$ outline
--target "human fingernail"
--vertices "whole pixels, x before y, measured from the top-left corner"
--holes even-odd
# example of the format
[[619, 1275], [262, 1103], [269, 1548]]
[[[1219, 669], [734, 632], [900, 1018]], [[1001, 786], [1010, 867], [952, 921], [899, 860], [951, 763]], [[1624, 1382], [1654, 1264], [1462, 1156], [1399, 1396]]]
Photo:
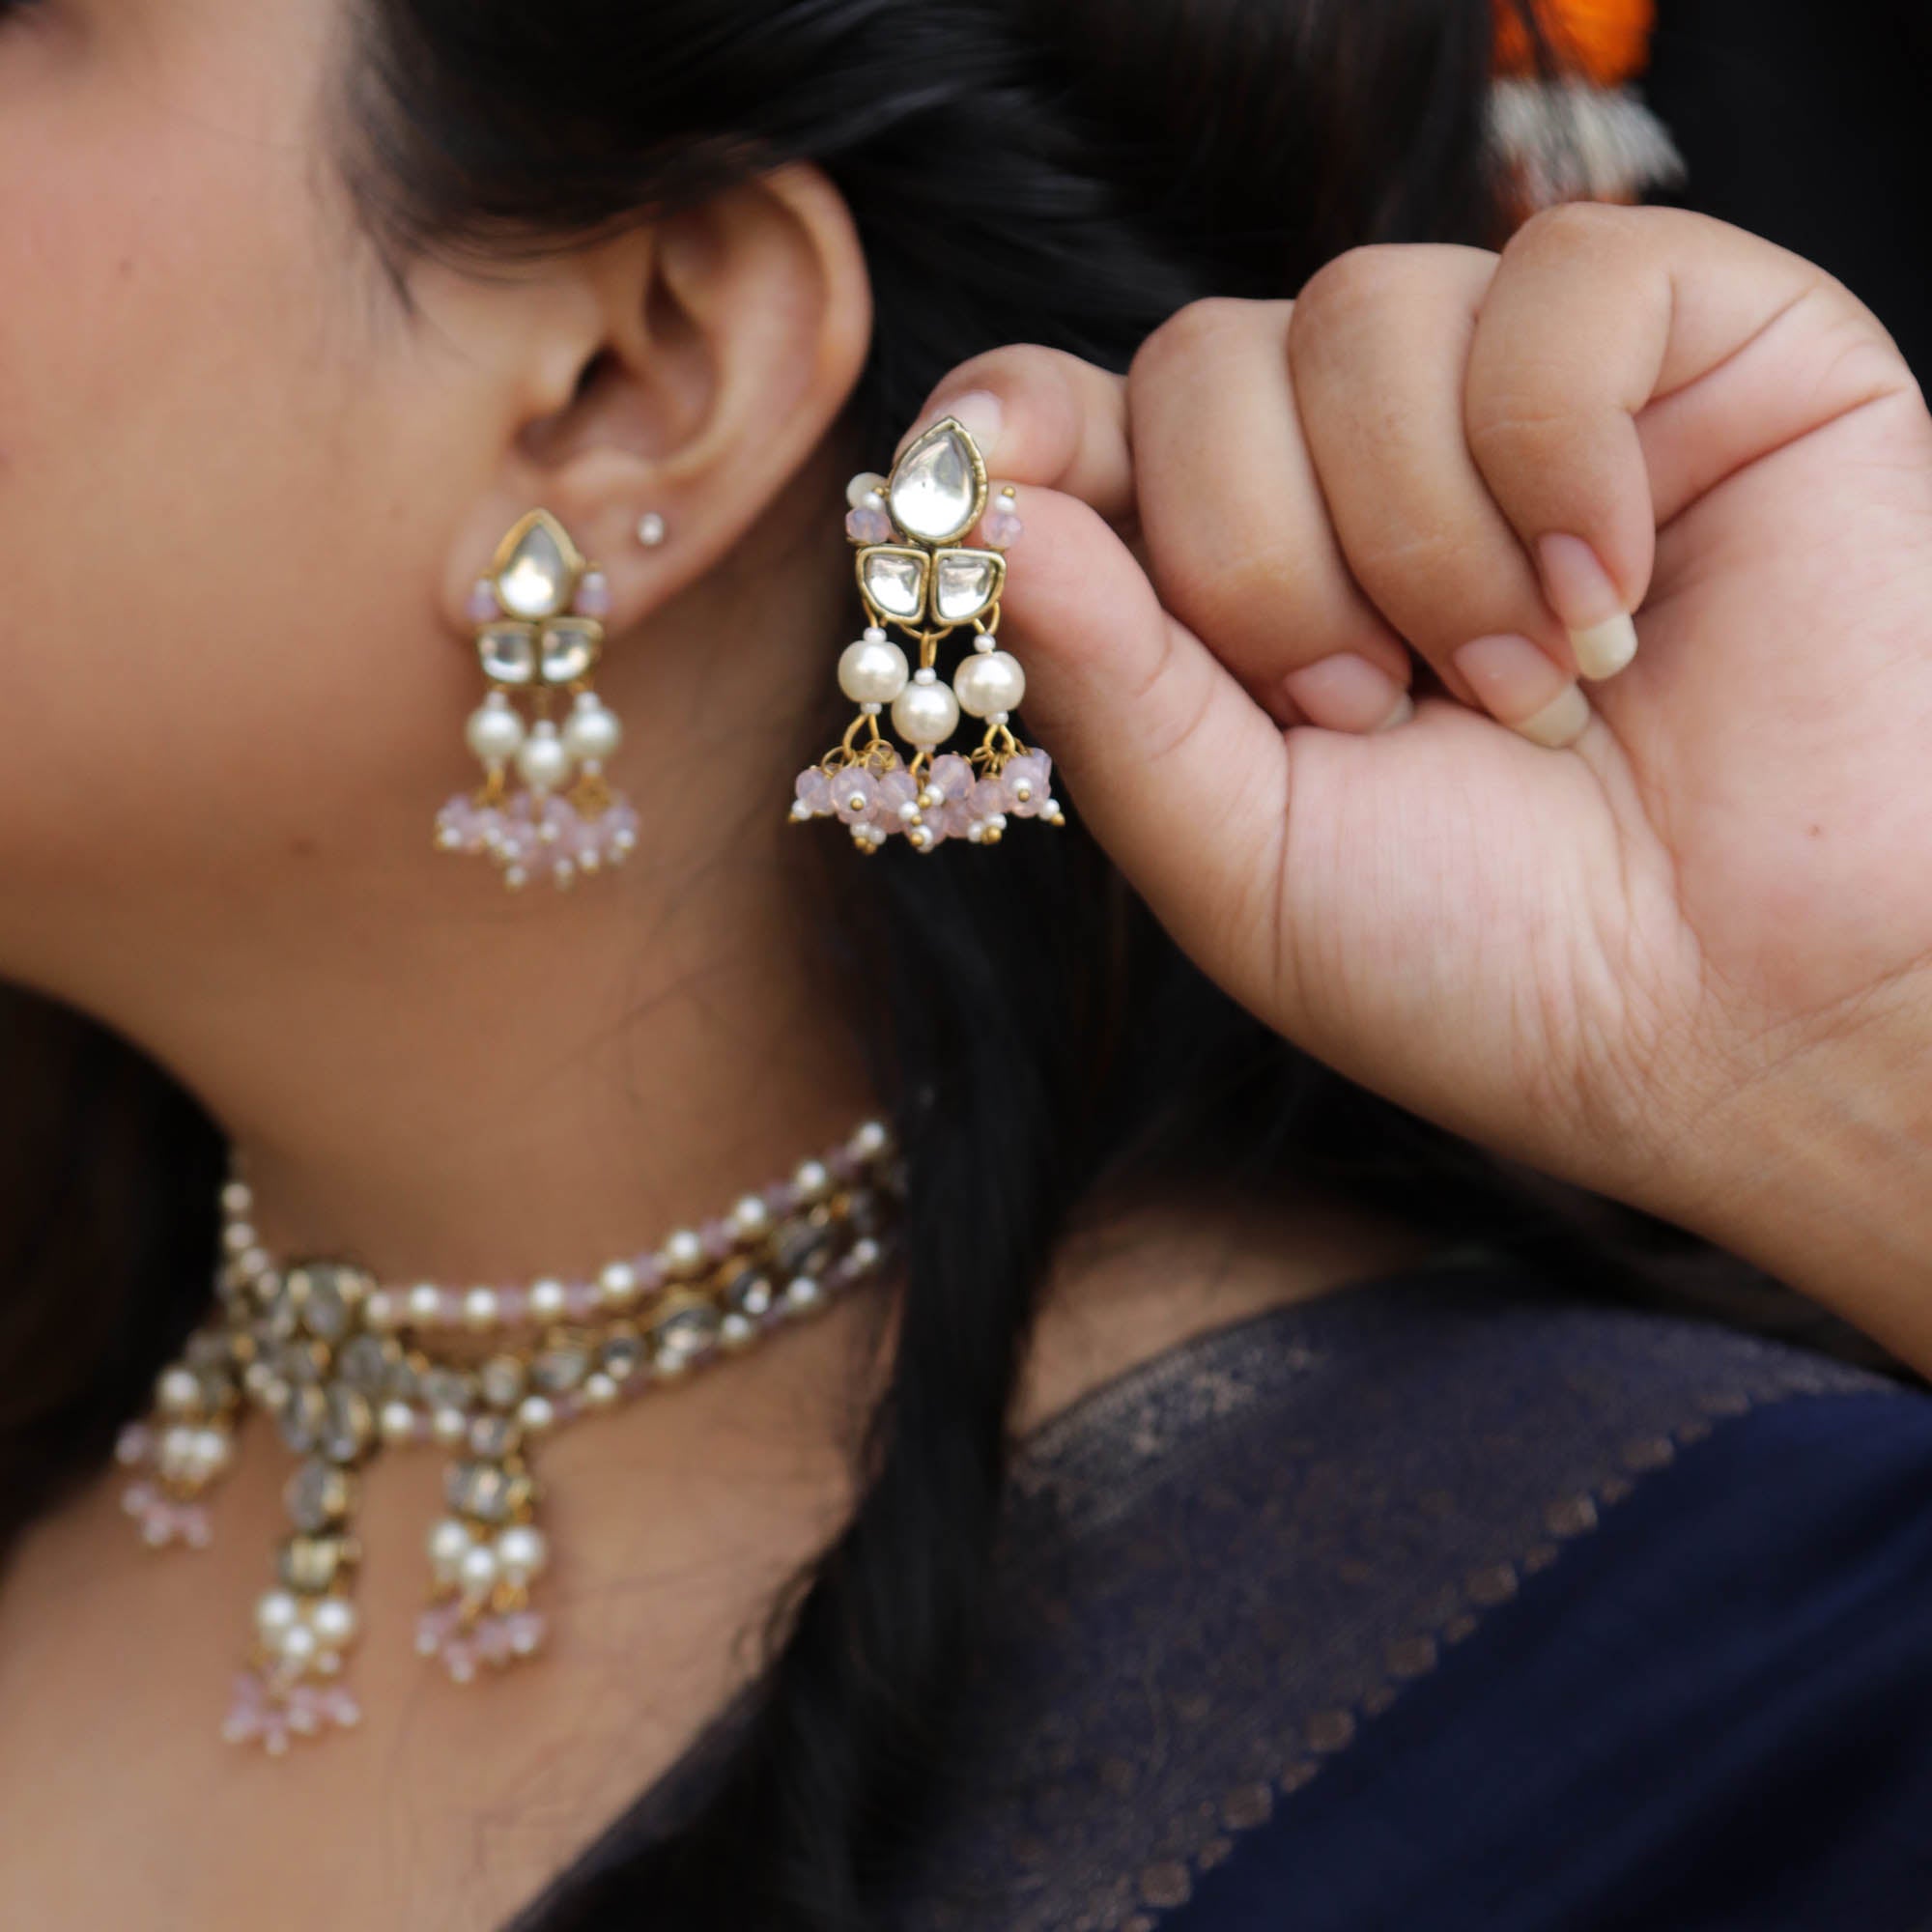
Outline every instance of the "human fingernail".
[[1581, 674], [1594, 680], [1609, 677], [1630, 664], [1638, 646], [1634, 625], [1614, 583], [1591, 546], [1576, 536], [1552, 532], [1539, 539], [1538, 551], [1546, 593], [1568, 631]]
[[1282, 683], [1287, 695], [1309, 722], [1325, 728], [1364, 734], [1388, 729], [1407, 721], [1415, 713], [1412, 699], [1397, 679], [1381, 667], [1354, 653], [1337, 653], [1289, 673]]
[[949, 416], [958, 421], [977, 444], [983, 458], [990, 462], [997, 445], [1004, 419], [1004, 409], [1001, 399], [992, 392], [979, 388], [944, 401], [928, 411], [905, 441], [909, 443]]
[[1505, 633], [1474, 639], [1452, 654], [1457, 668], [1494, 717], [1532, 742], [1554, 749], [1569, 745], [1581, 734], [1593, 712], [1577, 681], [1568, 678], [1550, 657], [1527, 638]]

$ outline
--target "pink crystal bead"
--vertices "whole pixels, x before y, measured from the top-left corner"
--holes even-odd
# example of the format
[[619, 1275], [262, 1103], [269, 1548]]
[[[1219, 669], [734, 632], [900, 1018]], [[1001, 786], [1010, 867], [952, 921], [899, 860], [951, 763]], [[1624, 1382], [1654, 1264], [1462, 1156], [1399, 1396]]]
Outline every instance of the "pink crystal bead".
[[608, 580], [602, 572], [593, 571], [585, 574], [580, 582], [572, 608], [578, 614], [598, 619], [606, 618], [611, 611], [611, 597]]
[[1002, 777], [986, 777], [977, 781], [967, 802], [974, 818], [983, 824], [1013, 810], [1013, 800], [1009, 789]]
[[502, 615], [491, 582], [488, 579], [479, 579], [470, 591], [466, 608], [466, 614], [470, 622], [479, 625], [493, 621]]
[[565, 1285], [565, 1305], [569, 1314], [580, 1319], [597, 1314], [602, 1304], [601, 1293], [595, 1282], [574, 1281]]
[[841, 821], [849, 825], [856, 825], [867, 819], [876, 801], [877, 782], [870, 772], [859, 767], [850, 767], [838, 773], [833, 781], [833, 794], [836, 813]]
[[269, 1682], [257, 1671], [248, 1671], [236, 1677], [229, 1711], [223, 1725], [223, 1737], [235, 1743], [259, 1742], [273, 1755], [286, 1753], [292, 1736], [319, 1736], [330, 1725], [348, 1729], [360, 1721], [361, 1710], [354, 1696], [341, 1686], [307, 1684], [279, 1685]]
[[1051, 798], [1051, 761], [1043, 752], [1030, 751], [1009, 760], [1001, 774], [1001, 779], [1012, 801], [1010, 810], [1019, 817], [1038, 816]]
[[916, 807], [919, 785], [909, 771], [902, 768], [886, 773], [877, 782], [870, 822], [888, 836], [906, 832], [910, 822], [906, 815], [907, 808]]
[[1024, 533], [1024, 525], [1019, 517], [1001, 503], [996, 503], [983, 518], [980, 529], [981, 539], [987, 548], [998, 550], [1008, 549], [1017, 542]]
[[154, 1449], [154, 1434], [148, 1427], [138, 1422], [125, 1426], [118, 1436], [115, 1451], [117, 1461], [124, 1466], [136, 1466], [146, 1462]]
[[[952, 801], [945, 805], [938, 816], [937, 825], [947, 838], [970, 838], [981, 821], [971, 798]], [[928, 823], [932, 822], [932, 815], [928, 813]]]
[[928, 776], [928, 786], [949, 803], [966, 798], [975, 783], [974, 768], [968, 759], [957, 753], [945, 753], [934, 760]]
[[894, 528], [889, 516], [882, 508], [862, 504], [849, 512], [846, 522], [847, 536], [856, 544], [867, 546], [890, 543], [894, 535]]
[[794, 788], [797, 804], [812, 816], [829, 816], [834, 810], [830, 778], [821, 767], [814, 765], [799, 775]]

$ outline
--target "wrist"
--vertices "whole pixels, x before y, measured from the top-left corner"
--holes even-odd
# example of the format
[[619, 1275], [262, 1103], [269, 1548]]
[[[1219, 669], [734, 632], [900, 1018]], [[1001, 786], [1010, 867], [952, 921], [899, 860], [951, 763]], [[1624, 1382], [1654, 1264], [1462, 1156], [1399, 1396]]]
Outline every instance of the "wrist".
[[1690, 1225], [1852, 1322], [1922, 1375], [1932, 1376], [1932, 1015], [1920, 1011], [1909, 1025], [1882, 1024], [1788, 1056], [1740, 1096], [1703, 1139], [1721, 1169]]

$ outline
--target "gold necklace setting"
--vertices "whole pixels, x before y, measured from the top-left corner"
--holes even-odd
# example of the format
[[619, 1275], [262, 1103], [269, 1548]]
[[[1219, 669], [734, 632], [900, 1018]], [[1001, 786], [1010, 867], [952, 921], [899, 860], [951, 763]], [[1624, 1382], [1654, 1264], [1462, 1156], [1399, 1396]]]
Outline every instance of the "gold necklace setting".
[[122, 1501], [149, 1548], [206, 1548], [213, 1536], [208, 1497], [233, 1464], [238, 1428], [250, 1409], [265, 1413], [298, 1462], [283, 1493], [291, 1527], [275, 1552], [275, 1581], [255, 1604], [253, 1638], [223, 1726], [226, 1737], [282, 1755], [296, 1740], [355, 1725], [361, 1708], [345, 1681], [348, 1658], [362, 1634], [354, 1585], [362, 1555], [355, 1525], [364, 1471], [385, 1449], [433, 1444], [448, 1453], [443, 1514], [427, 1531], [428, 1604], [416, 1621], [415, 1649], [461, 1684], [538, 1654], [550, 1632], [534, 1590], [553, 1563], [532, 1455], [555, 1431], [682, 1380], [878, 1275], [891, 1258], [904, 1176], [888, 1128], [872, 1120], [832, 1150], [718, 1216], [579, 1279], [551, 1278], [506, 1287], [390, 1286], [341, 1261], [277, 1262], [252, 1226], [253, 1193], [238, 1171], [222, 1190], [222, 1251], [213, 1312], [157, 1379], [149, 1415], [122, 1431], [116, 1457], [130, 1473]]

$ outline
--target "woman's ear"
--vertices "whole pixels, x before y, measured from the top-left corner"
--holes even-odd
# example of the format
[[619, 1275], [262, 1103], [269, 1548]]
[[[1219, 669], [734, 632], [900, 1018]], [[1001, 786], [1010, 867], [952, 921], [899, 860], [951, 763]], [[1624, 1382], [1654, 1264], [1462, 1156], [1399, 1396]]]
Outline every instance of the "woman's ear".
[[[610, 582], [611, 629], [629, 627], [717, 564], [776, 503], [845, 406], [869, 348], [873, 305], [865, 254], [843, 197], [816, 166], [795, 161], [721, 191], [702, 205], [540, 265], [532, 274], [554, 298], [526, 302], [529, 326], [504, 335], [523, 363], [499, 465], [459, 530], [442, 595], [456, 622], [503, 534], [526, 511], [541, 505], [554, 514]], [[659, 515], [671, 540], [652, 549], [638, 541], [640, 520]]]

